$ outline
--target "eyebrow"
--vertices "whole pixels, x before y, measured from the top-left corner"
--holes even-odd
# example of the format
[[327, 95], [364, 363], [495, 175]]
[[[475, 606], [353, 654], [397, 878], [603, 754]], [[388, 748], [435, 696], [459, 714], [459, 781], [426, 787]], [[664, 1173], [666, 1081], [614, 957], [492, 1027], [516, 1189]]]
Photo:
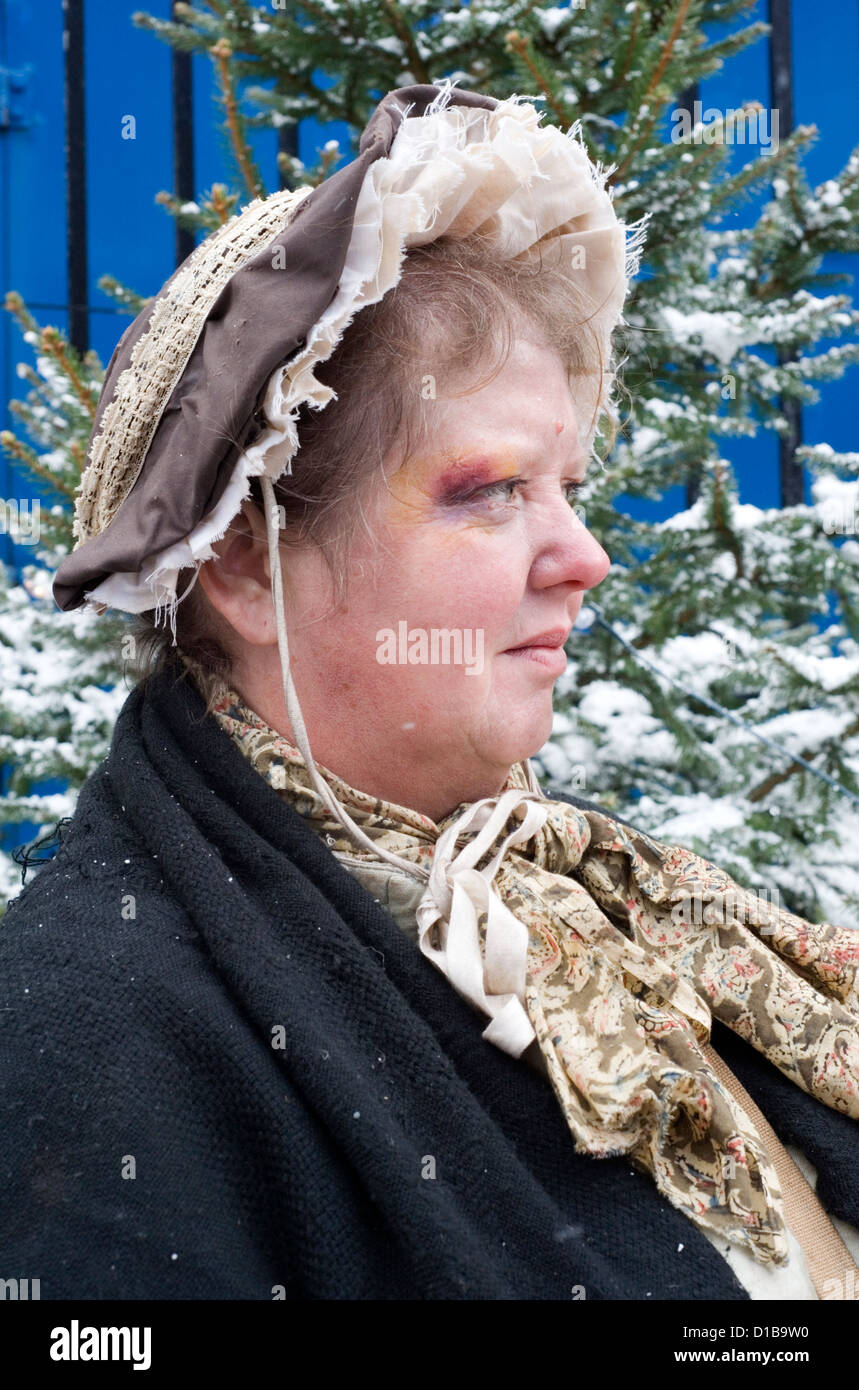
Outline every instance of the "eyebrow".
[[[522, 459], [500, 458], [490, 454], [479, 454], [465, 456], [447, 465], [433, 481], [432, 492], [437, 503], [445, 504], [478, 492], [482, 487], [521, 476]], [[578, 475], [572, 480], [576, 486], [583, 486], [586, 478], [588, 460], [584, 459], [584, 470], [581, 458], [571, 471]]]
[[[452, 463], [447, 465], [436, 480], [436, 485], [441, 495], [451, 492], [467, 491], [478, 487], [496, 477], [500, 467], [509, 467], [509, 460], [502, 460], [486, 454], [477, 454], [456, 460]], [[515, 476], [518, 470], [518, 464], [510, 468], [509, 476]]]
[[[468, 482], [477, 485], [492, 471], [497, 471], [501, 467], [511, 467], [510, 476], [518, 474], [522, 467], [528, 467], [527, 463], [523, 463], [523, 456], [518, 456], [511, 462], [508, 458], [488, 453], [465, 454], [446, 466], [440, 478], [446, 483], [465, 486]], [[576, 459], [568, 464], [569, 471], [580, 475], [583, 482], [588, 472], [590, 460], [581, 450]]]

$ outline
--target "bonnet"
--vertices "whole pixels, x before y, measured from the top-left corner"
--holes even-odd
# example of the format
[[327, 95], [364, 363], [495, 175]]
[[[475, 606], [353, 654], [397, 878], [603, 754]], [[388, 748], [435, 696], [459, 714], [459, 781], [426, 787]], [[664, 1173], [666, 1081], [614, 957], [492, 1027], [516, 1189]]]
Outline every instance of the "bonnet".
[[[74, 548], [56, 570], [52, 594], [63, 611], [89, 603], [99, 610], [167, 613], [174, 634], [182, 570], [191, 584], [249, 495], [251, 478], [259, 477], [265, 506], [285, 700], [291, 726], [316, 788], [338, 820], [364, 848], [368, 842], [315, 768], [291, 674], [281, 590], [274, 483], [288, 473], [300, 444], [297, 423], [302, 406], [321, 410], [336, 396], [313, 372], [331, 356], [358, 310], [377, 302], [398, 283], [407, 251], [443, 236], [461, 239], [479, 231], [502, 259], [555, 258], [571, 267], [603, 362], [611, 362], [611, 338], [641, 254], [645, 221], [629, 229], [618, 220], [605, 185], [607, 174], [589, 160], [577, 122], [566, 134], [542, 121], [528, 97], [497, 98], [456, 88], [448, 78], [440, 84], [395, 89], [379, 102], [361, 136], [358, 157], [321, 184], [258, 198], [199, 245], [125, 331], [109, 360], [74, 509]], [[614, 375], [607, 369], [599, 381], [598, 404], [609, 402]], [[539, 795], [537, 780], [528, 767], [529, 786]]]

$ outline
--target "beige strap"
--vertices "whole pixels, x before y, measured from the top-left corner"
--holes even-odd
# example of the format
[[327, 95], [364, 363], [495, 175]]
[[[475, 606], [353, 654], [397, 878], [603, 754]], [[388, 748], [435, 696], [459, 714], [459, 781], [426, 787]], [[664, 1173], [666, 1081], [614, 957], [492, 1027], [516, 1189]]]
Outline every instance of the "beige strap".
[[854, 1296], [852, 1291], [859, 1287], [859, 1270], [816, 1194], [784, 1148], [767, 1120], [738, 1079], [708, 1043], [702, 1049], [708, 1063], [720, 1081], [731, 1093], [752, 1121], [763, 1142], [781, 1183], [786, 1223], [802, 1247], [809, 1272], [819, 1298], [831, 1297], [832, 1280], [838, 1281], [842, 1298]]

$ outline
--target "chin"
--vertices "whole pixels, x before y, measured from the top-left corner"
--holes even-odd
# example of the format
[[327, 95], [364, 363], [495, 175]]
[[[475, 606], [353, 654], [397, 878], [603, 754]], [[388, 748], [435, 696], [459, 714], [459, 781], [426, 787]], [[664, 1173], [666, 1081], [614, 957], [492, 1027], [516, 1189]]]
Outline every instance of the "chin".
[[553, 724], [553, 708], [549, 700], [548, 707], [537, 712], [522, 712], [519, 717], [507, 723], [499, 742], [502, 748], [500, 760], [510, 764], [526, 760], [540, 751], [551, 735]]

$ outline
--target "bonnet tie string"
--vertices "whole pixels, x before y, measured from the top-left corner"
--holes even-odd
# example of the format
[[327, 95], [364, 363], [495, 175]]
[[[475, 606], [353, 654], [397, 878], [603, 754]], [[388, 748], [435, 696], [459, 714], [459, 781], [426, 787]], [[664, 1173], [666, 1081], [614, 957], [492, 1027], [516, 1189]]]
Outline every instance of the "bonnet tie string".
[[429, 878], [429, 871], [422, 866], [413, 864], [378, 845], [358, 826], [342, 805], [320, 773], [311, 752], [306, 728], [291, 673], [287, 632], [284, 609], [279, 542], [279, 521], [273, 485], [269, 477], [263, 473], [260, 478], [265, 508], [271, 582], [281, 669], [282, 684], [287, 714], [296, 743], [303, 757], [314, 787], [326, 806], [353, 839], [364, 849], [368, 849], [393, 866], [400, 868], [421, 879]]
[[[517, 1058], [537, 1036], [525, 1007], [524, 990], [527, 964], [528, 930], [490, 887], [499, 865], [510, 847], [526, 843], [545, 824], [549, 806], [541, 806], [515, 788], [498, 797], [478, 801], [440, 835], [434, 852], [428, 886], [417, 910], [420, 949], [450, 981], [459, 994], [491, 1019], [482, 1037]], [[505, 837], [489, 864], [480, 872], [475, 868], [519, 805], [525, 806], [522, 823]], [[456, 839], [476, 826], [479, 833], [455, 856]], [[432, 942], [435, 923], [441, 923], [439, 947]], [[481, 950], [480, 919], [485, 916], [485, 948]]]
[[[427, 888], [417, 908], [420, 950], [443, 972], [457, 991], [492, 1020], [482, 1036], [517, 1058], [537, 1035], [524, 1004], [528, 959], [528, 930], [493, 888], [493, 882], [510, 849], [527, 845], [546, 823], [552, 805], [547, 799], [540, 805], [531, 793], [513, 787], [496, 798], [486, 798], [473, 804], [441, 833], [435, 848]], [[604, 919], [594, 930], [584, 920], [576, 926], [617, 965], [653, 989], [662, 986], [671, 1003], [709, 1035], [711, 1014], [690, 984]], [[488, 864], [479, 871], [475, 867], [519, 808], [525, 808], [521, 824], [507, 835]], [[459, 838], [477, 826], [479, 833], [457, 854], [454, 849]], [[480, 919], [486, 920], [481, 945]], [[438, 946], [432, 940], [438, 923]], [[579, 886], [570, 880], [570, 893]]]

